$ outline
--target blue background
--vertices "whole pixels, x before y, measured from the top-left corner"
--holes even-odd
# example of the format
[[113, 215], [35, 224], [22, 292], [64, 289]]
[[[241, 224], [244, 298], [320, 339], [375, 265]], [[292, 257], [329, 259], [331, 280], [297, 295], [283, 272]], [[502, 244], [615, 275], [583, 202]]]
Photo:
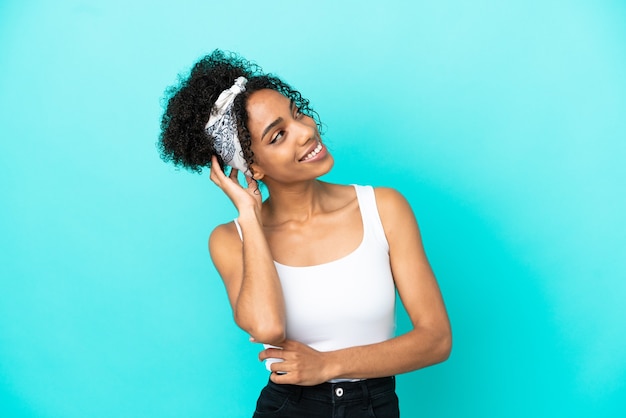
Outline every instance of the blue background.
[[[310, 98], [326, 126], [325, 138], [337, 161], [328, 181], [392, 186], [408, 197], [421, 225], [425, 244], [446, 300], [454, 331], [454, 352], [446, 363], [398, 377], [403, 416], [448, 417], [617, 417], [626, 412], [626, 168], [626, 3], [617, 0], [403, 1], [177, 1], [27, 1], [0, 1], [0, 169], [0, 417], [250, 417], [258, 391], [268, 377], [256, 359], [258, 348], [234, 325], [223, 286], [210, 261], [205, 243], [213, 227], [236, 216], [234, 208], [207, 177], [176, 170], [160, 161], [156, 149], [163, 91], [199, 57], [217, 47], [236, 51], [282, 77]], [[406, 315], [399, 311], [398, 331], [409, 329]]]

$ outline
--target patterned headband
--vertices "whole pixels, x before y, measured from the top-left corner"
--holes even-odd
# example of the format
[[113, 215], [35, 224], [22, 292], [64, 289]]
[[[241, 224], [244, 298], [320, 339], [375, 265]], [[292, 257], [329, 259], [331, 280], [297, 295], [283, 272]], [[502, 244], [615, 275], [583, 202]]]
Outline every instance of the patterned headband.
[[238, 136], [237, 122], [233, 107], [234, 101], [237, 95], [244, 91], [247, 80], [245, 77], [238, 77], [231, 88], [225, 90], [220, 94], [211, 111], [209, 119], [205, 127], [206, 133], [214, 139], [214, 148], [226, 165], [230, 166], [242, 172], [247, 176], [251, 176], [251, 173], [244, 158], [240, 142]]

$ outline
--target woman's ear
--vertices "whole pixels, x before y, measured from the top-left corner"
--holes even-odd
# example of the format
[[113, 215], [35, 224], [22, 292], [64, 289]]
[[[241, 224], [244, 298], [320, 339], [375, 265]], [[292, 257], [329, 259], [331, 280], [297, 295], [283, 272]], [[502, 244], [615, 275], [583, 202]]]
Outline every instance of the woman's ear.
[[252, 178], [258, 181], [261, 180], [264, 176], [264, 174], [262, 170], [258, 168], [259, 167], [255, 164], [254, 164], [252, 165], [251, 166]]

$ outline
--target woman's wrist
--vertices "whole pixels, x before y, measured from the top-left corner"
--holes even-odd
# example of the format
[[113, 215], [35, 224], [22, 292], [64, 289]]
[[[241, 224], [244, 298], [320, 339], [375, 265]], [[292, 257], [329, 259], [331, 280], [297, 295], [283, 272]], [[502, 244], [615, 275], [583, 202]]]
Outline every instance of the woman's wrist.
[[248, 207], [239, 210], [239, 215], [237, 219], [238, 223], [242, 226], [248, 225], [262, 225], [260, 209], [253, 207]]
[[341, 365], [342, 365], [342, 360], [341, 362], [339, 351], [330, 351], [328, 352], [323, 352], [324, 364], [323, 368], [323, 372], [325, 375], [325, 381], [327, 381], [341, 377], [343, 373]]

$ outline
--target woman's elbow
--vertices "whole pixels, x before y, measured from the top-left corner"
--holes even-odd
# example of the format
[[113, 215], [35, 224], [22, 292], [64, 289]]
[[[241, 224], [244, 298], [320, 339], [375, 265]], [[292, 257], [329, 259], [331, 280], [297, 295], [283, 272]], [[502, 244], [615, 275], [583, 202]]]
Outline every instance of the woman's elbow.
[[452, 347], [452, 335], [451, 331], [449, 327], [448, 327], [440, 332], [436, 339], [436, 362], [439, 363], [446, 361], [449, 357], [451, 353]]
[[266, 328], [261, 328], [257, 330], [251, 330], [250, 335], [254, 340], [255, 342], [272, 345], [279, 345], [286, 339], [285, 328], [277, 327], [272, 328], [268, 327]]
[[274, 345], [285, 340], [286, 337], [284, 325], [277, 320], [271, 321], [266, 321], [246, 320], [235, 315], [235, 321], [240, 328], [248, 333], [255, 342]]

